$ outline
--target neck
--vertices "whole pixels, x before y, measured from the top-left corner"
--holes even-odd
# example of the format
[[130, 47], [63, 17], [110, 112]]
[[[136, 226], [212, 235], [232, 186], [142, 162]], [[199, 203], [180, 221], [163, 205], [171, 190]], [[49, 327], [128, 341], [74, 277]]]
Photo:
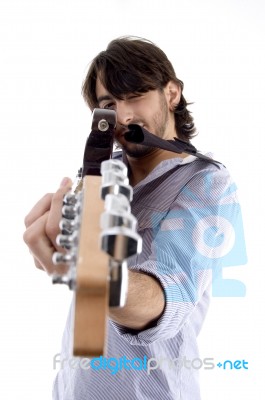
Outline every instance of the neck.
[[154, 149], [149, 153], [141, 157], [136, 158], [126, 155], [131, 170], [130, 177], [130, 185], [134, 186], [147, 177], [152, 170], [161, 162], [168, 159], [175, 158], [185, 158], [188, 154], [183, 153], [179, 154], [159, 149]]

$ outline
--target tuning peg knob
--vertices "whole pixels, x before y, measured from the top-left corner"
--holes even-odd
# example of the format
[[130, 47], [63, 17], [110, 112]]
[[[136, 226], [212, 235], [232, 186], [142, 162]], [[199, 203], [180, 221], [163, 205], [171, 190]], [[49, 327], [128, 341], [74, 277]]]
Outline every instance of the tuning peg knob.
[[64, 218], [60, 220], [59, 226], [62, 232], [62, 234], [71, 234], [75, 231], [74, 230], [78, 229], [78, 228], [80, 224], [80, 220], [78, 216], [77, 216], [73, 219], [68, 219]]
[[66, 235], [60, 234], [56, 237], [56, 243], [60, 246], [67, 249], [70, 249], [77, 245], [78, 239], [77, 232], [74, 232], [74, 233], [70, 235]]
[[62, 215], [67, 219], [74, 219], [80, 212], [80, 204], [78, 203], [74, 205], [64, 205], [62, 208]]
[[73, 252], [69, 252], [64, 254], [59, 252], [55, 252], [53, 255], [52, 260], [55, 265], [62, 264], [68, 264], [75, 263], [76, 261], [76, 254]]
[[74, 289], [76, 285], [76, 280], [71, 277], [67, 275], [65, 275], [53, 274], [52, 279], [52, 283], [55, 284], [64, 284], [68, 286], [69, 288], [69, 289], [73, 290]]
[[101, 163], [102, 184], [101, 191], [101, 196], [103, 201], [108, 194], [113, 194], [115, 195], [122, 194], [127, 197], [131, 202], [132, 198], [132, 189], [129, 185], [129, 181], [127, 177], [127, 168], [124, 163], [119, 160], [108, 160]]
[[123, 175], [122, 171], [110, 170], [106, 170], [102, 176], [102, 185], [105, 186], [107, 185], [124, 184], [128, 185], [129, 183], [128, 178]]
[[131, 214], [119, 214], [107, 212], [106, 212], [102, 214], [101, 219], [101, 228], [104, 230], [114, 227], [124, 227], [129, 229], [135, 231], [137, 226], [137, 219]]
[[110, 171], [122, 174], [125, 180], [127, 177], [127, 172], [128, 170], [126, 166], [122, 161], [118, 160], [110, 159], [112, 160], [106, 160], [101, 163], [101, 169], [100, 171], [102, 176], [104, 177], [105, 174]]
[[131, 209], [129, 200], [124, 196], [120, 194], [116, 195], [110, 194], [106, 196], [104, 205], [106, 211], [119, 213], [120, 214], [126, 214], [131, 212]]
[[73, 193], [70, 192], [65, 195], [63, 200], [63, 204], [68, 205], [75, 205], [77, 203], [78, 199], [77, 195]]

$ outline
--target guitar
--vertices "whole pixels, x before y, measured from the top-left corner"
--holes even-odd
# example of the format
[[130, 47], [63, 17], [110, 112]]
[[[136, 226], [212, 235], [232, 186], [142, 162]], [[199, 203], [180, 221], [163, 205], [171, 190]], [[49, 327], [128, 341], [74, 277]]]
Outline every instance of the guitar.
[[97, 357], [105, 354], [106, 333], [106, 324], [109, 307], [121, 307], [125, 305], [127, 288], [128, 274], [126, 259], [141, 251], [142, 242], [140, 236], [136, 233], [137, 223], [136, 218], [131, 214], [130, 205], [132, 198], [132, 190], [127, 177], [127, 167], [121, 161], [112, 159], [113, 137], [116, 124], [116, 113], [111, 110], [95, 109], [92, 116], [92, 129], [86, 143], [82, 169], [78, 172], [79, 180], [76, 190], [71, 191], [65, 196], [62, 211], [63, 218], [60, 223], [61, 232], [57, 238], [57, 243], [66, 251], [54, 253], [53, 260], [55, 265], [67, 264], [69, 270], [64, 274], [55, 273], [52, 278], [53, 283], [65, 283], [74, 293], [74, 305], [75, 309], [74, 324], [73, 356]]

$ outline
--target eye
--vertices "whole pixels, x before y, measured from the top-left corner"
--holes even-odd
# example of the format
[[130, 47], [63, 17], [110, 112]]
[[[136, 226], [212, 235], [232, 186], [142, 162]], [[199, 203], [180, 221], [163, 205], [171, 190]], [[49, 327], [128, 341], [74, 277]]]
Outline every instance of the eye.
[[132, 94], [127, 97], [129, 99], [134, 99], [140, 97], [140, 94]]
[[115, 107], [115, 103], [113, 102], [109, 102], [104, 104], [101, 106], [101, 108], [106, 109], [114, 109]]

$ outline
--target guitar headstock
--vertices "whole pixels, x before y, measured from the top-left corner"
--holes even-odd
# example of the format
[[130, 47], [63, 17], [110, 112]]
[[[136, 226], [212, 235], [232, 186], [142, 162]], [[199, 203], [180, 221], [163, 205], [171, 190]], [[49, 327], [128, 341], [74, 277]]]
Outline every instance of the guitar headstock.
[[[61, 233], [57, 239], [59, 245], [64, 248], [64, 252], [54, 254], [53, 260], [57, 266], [67, 265], [68, 269], [64, 274], [54, 274], [52, 283], [64, 283], [75, 292], [74, 348], [73, 353], [78, 356], [98, 356], [104, 354], [107, 315], [109, 307], [121, 307], [125, 305], [126, 298], [128, 275], [126, 259], [141, 251], [141, 237], [136, 233], [137, 221], [131, 213], [130, 204], [132, 197], [132, 190], [127, 177], [127, 168], [120, 160], [106, 160], [100, 162], [100, 175], [94, 174], [97, 169], [93, 150], [93, 161], [85, 160], [86, 166], [92, 174], [83, 176], [82, 189], [77, 193], [69, 193], [65, 196], [62, 211], [63, 218], [60, 223]], [[85, 150], [84, 159], [88, 156]]]

